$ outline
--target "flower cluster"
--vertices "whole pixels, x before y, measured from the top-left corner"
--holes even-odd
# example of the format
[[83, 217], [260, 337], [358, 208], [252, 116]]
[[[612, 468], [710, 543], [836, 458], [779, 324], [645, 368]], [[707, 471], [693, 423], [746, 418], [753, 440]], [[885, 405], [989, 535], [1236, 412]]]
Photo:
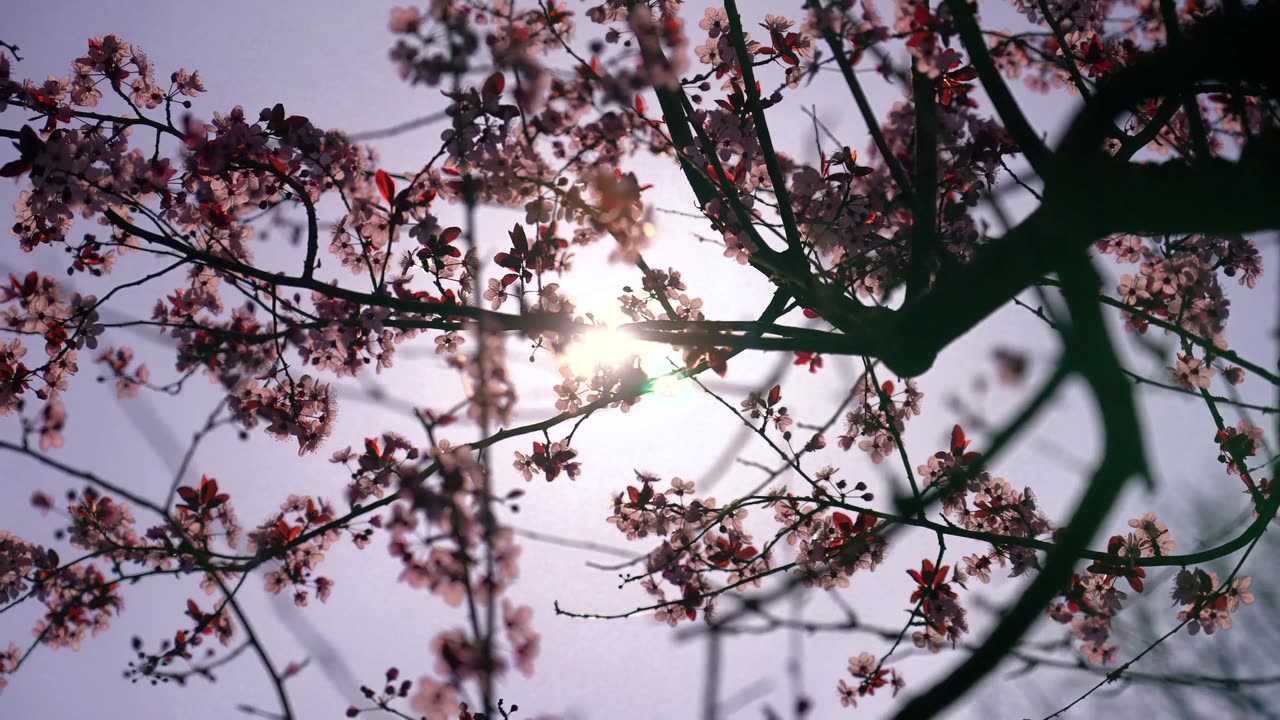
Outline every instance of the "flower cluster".
[[1125, 535], [1114, 535], [1108, 542], [1106, 559], [1095, 560], [1083, 574], [1073, 575], [1067, 588], [1048, 609], [1048, 615], [1056, 621], [1069, 626], [1071, 635], [1081, 642], [1079, 649], [1086, 660], [1094, 665], [1113, 662], [1118, 648], [1109, 642], [1112, 631], [1112, 618], [1124, 608], [1129, 595], [1116, 585], [1122, 579], [1131, 591], [1141, 593], [1145, 588], [1145, 569], [1134, 563], [1140, 559], [1170, 555], [1176, 546], [1166, 526], [1153, 512], [1128, 522], [1133, 531]]
[[530, 456], [516, 451], [513, 465], [522, 475], [526, 481], [530, 481], [535, 473], [543, 474], [547, 482], [553, 481], [563, 472], [572, 480], [576, 480], [581, 471], [581, 463], [574, 460], [579, 453], [569, 445], [569, 441], [566, 439], [552, 443], [534, 442]]
[[944, 643], [949, 642], [953, 648], [961, 637], [969, 631], [965, 610], [960, 604], [956, 593], [947, 581], [950, 565], [936, 566], [930, 559], [924, 559], [919, 570], [911, 569], [906, 572], [917, 585], [910, 598], [911, 603], [917, 603], [917, 613], [924, 624], [923, 629], [913, 632], [912, 637], [915, 646], [937, 653]]
[[249, 545], [257, 557], [273, 559], [274, 568], [265, 573], [265, 586], [268, 592], [275, 594], [292, 588], [295, 605], [306, 606], [312, 589], [321, 601], [327, 601], [333, 586], [333, 580], [322, 576], [315, 576], [314, 572], [335, 540], [341, 536], [341, 532], [330, 526], [336, 516], [332, 507], [324, 500], [319, 501], [307, 496], [291, 495], [280, 507], [279, 512], [248, 533]]
[[[659, 620], [673, 626], [684, 620], [696, 619], [699, 608], [711, 615], [714, 611], [714, 594], [731, 587], [742, 589], [759, 584], [757, 577], [771, 567], [769, 553], [757, 550], [743, 524], [749, 511], [740, 507], [718, 508], [714, 497], [696, 498], [694, 483], [673, 477], [667, 490], [656, 490], [660, 478], [636, 471], [639, 487], [629, 485], [625, 492], [615, 496], [609, 521], [630, 540], [655, 535], [664, 539], [662, 544], [646, 556], [646, 572], [628, 578], [627, 582], [639, 582], [644, 591], [661, 603], [654, 616]], [[667, 591], [673, 591], [677, 599], [668, 602]], [[723, 575], [722, 584], [715, 580]]]
[[1185, 623], [1189, 633], [1195, 635], [1202, 630], [1207, 634], [1212, 634], [1219, 629], [1229, 629], [1232, 625], [1231, 615], [1239, 609], [1241, 604], [1251, 604], [1256, 600], [1251, 590], [1252, 578], [1248, 576], [1236, 576], [1226, 586], [1220, 582], [1216, 573], [1199, 569], [1185, 570], [1178, 572], [1172, 594], [1174, 604], [1186, 606], [1178, 615], [1178, 620]]
[[[935, 489], [941, 501], [944, 514], [960, 527], [1001, 537], [1034, 539], [1048, 533], [1053, 529], [1042, 512], [1032, 488], [1017, 490], [1004, 479], [993, 476], [985, 469], [981, 454], [967, 449], [971, 442], [958, 424], [953, 428], [950, 449], [936, 453], [917, 469], [925, 489]], [[1011, 563], [1011, 576], [1017, 577], [1037, 565], [1036, 554], [1022, 546], [996, 546], [994, 542], [990, 554], [967, 564], [987, 580], [990, 562]]]
[[877, 388], [869, 373], [863, 376], [853, 390], [856, 409], [846, 414], [844, 419], [845, 429], [838, 439], [839, 448], [847, 451], [857, 444], [858, 448], [869, 455], [873, 462], [879, 464], [896, 452], [906, 421], [920, 414], [922, 401], [924, 396], [913, 379], [907, 379], [903, 391], [895, 393], [896, 387], [892, 381], [886, 381]]
[[869, 653], [865, 652], [849, 658], [849, 673], [858, 681], [856, 685], [851, 686], [843, 679], [837, 683], [837, 693], [842, 707], [856, 707], [858, 698], [876, 694], [876, 690], [890, 685], [894, 698], [905, 686], [905, 679], [896, 669], [883, 667], [883, 663], [877, 661], [876, 657]]
[[47, 576], [59, 566], [59, 559], [56, 552], [28, 542], [6, 531], [0, 531], [0, 571], [0, 597], [6, 602], [12, 602], [29, 589], [32, 579]]

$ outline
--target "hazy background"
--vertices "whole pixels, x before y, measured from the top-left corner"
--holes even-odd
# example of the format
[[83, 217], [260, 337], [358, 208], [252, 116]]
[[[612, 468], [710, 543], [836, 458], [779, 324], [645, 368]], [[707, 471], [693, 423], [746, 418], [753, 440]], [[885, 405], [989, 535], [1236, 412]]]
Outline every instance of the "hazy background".
[[[278, 102], [321, 125], [359, 133], [441, 110], [440, 91], [406, 86], [389, 61], [388, 3], [274, 2], [5, 3], [0, 39], [22, 46], [15, 78], [65, 74], [90, 37], [114, 33], [147, 51], [160, 79], [179, 67], [200, 70], [208, 89], [191, 110], [200, 120], [242, 104], [250, 117]], [[543, 647], [533, 679], [511, 674], [501, 685], [501, 696], [522, 706], [521, 717], [540, 711], [584, 718], [682, 718], [699, 713], [704, 645], [676, 642], [673, 633], [646, 615], [611, 623], [554, 617], [552, 602], [577, 611], [618, 612], [650, 602], [637, 587], [618, 588], [618, 575], [585, 567], [612, 557], [523, 540], [522, 575], [510, 598], [533, 607]], [[340, 542], [319, 572], [338, 581], [330, 602], [296, 610], [287, 596], [269, 597], [252, 578], [240, 597], [278, 665], [311, 657], [312, 664], [288, 683], [299, 718], [339, 718], [362, 684], [378, 685], [388, 665], [415, 679], [435, 664], [427, 645], [438, 631], [463, 624], [463, 613], [395, 582], [400, 570], [379, 538], [364, 552]], [[194, 581], [157, 578], [124, 590], [126, 611], [107, 634], [86, 641], [81, 652], [38, 650], [0, 696], [0, 718], [227, 718], [240, 701], [273, 711], [274, 693], [251, 653], [221, 670], [216, 686], [197, 679], [185, 688], [132, 685], [121, 678], [135, 633], [151, 648], [183, 624], [185, 599], [205, 597]], [[605, 522], [611, 498], [642, 468], [666, 477], [713, 478], [721, 501], [759, 481], [759, 472], [739, 465], [716, 467], [721, 448], [736, 436], [740, 422], [709, 396], [647, 397], [628, 414], [599, 413], [574, 438], [585, 470], [581, 480], [531, 483], [515, 526], [624, 548], [627, 542]], [[183, 483], [211, 475], [233, 496], [242, 525], [253, 528], [291, 492], [341, 499], [348, 475], [327, 460], [334, 450], [391, 429], [424, 441], [404, 407], [445, 408], [461, 396], [457, 378], [433, 356], [430, 336], [402, 348], [395, 368], [372, 383], [343, 381], [338, 429], [318, 453], [298, 460], [295, 447], [254, 432], [246, 443], [224, 428], [203, 443]], [[112, 383], [94, 383], [98, 369], [85, 353], [66, 401], [71, 417], [59, 459], [158, 498], [167, 487], [188, 440], [220, 398], [199, 375], [177, 399], [145, 392], [141, 398], [117, 403]], [[946, 432], [963, 417], [946, 405], [953, 395], [996, 425], [1015, 406], [1020, 390], [996, 386], [990, 350], [996, 343], [1030, 353], [1033, 388], [1055, 354], [1056, 342], [1041, 321], [1010, 306], [948, 349], [921, 382], [926, 413], [910, 422], [904, 438], [915, 465], [945, 445]], [[1107, 529], [1118, 533], [1136, 512], [1156, 509], [1184, 552], [1204, 538], [1174, 518], [1205, 496], [1218, 497], [1228, 518], [1246, 506], [1237, 482], [1214, 463], [1213, 422], [1195, 397], [1140, 394], [1160, 496], [1133, 489]], [[737, 717], [759, 717], [765, 703], [788, 715], [796, 676], [822, 719], [840, 712], [834, 688], [851, 654], [884, 652], [884, 642], [856, 633], [796, 638], [781, 634], [731, 640], [727, 646], [723, 698], [741, 694]], [[1097, 425], [1078, 382], [994, 468], [1016, 486], [1032, 485], [1058, 521], [1068, 509], [1098, 446]], [[653, 267], [676, 266], [710, 319], [751, 318], [769, 299], [766, 283], [692, 235], [708, 231], [704, 222], [660, 213], [658, 242], [645, 256]], [[816, 160], [807, 104], [851, 147], [866, 149], [866, 133], [838, 76], [826, 75], [769, 115], [780, 149], [807, 161]], [[932, 536], [922, 534], [897, 544], [882, 573], [857, 575], [841, 595], [870, 625], [895, 626], [905, 620], [910, 589], [904, 570], [934, 552]], [[954, 716], [1013, 717], [1046, 714], [1093, 683], [1087, 675], [1057, 674], [992, 681]], [[37, 488], [58, 495], [75, 483], [11, 454], [0, 456], [0, 527], [35, 542], [51, 543], [59, 518], [41, 518], [26, 501]], [[1261, 237], [1268, 271], [1254, 291], [1226, 285], [1235, 302], [1228, 336], [1237, 352], [1269, 366], [1276, 354], [1275, 240]], [[848, 390], [861, 366], [828, 357], [828, 368], [814, 377], [799, 371], [783, 384], [786, 403], [801, 422], [822, 422]], [[622, 286], [639, 280], [633, 268], [602, 265], [609, 249], [604, 245], [577, 253], [580, 271], [562, 282], [583, 311], [610, 311]], [[522, 384], [521, 422], [553, 413], [554, 364], [542, 354], [536, 363], [512, 362]], [[376, 142], [388, 170], [417, 169], [439, 146], [439, 126]], [[901, 467], [872, 465], [861, 453], [840, 453], [833, 441], [822, 456], [852, 481], [865, 480], [883, 500], [901, 479]], [[639, 158], [628, 166], [656, 186], [647, 199], [662, 208], [691, 211], [693, 199], [672, 167]], [[151, 334], [115, 330], [107, 343], [132, 345], [147, 362], [159, 384], [176, 378], [168, 345]], [[65, 278], [66, 257], [47, 248], [24, 255], [13, 240], [0, 243], [0, 272], [38, 270]], [[775, 359], [744, 353], [718, 387], [733, 405], [771, 370]], [[919, 655], [912, 649], [895, 664], [916, 692], [963, 652]], [[1070, 101], [1022, 93], [1034, 124], [1051, 132], [1069, 118]], [[480, 214], [481, 257], [498, 251], [518, 214], [487, 209]], [[0, 645], [25, 644], [41, 607], [33, 604], [0, 615]], [[529, 451], [529, 437], [492, 449], [499, 488], [525, 484], [509, 467], [512, 451]], [[117, 310], [141, 317], [174, 280], [125, 293]], [[1271, 626], [1266, 614], [1244, 609], [1227, 635], [1235, 642]], [[1174, 625], [1165, 582], [1149, 588], [1146, 600], [1164, 630]], [[1172, 653], [1194, 667], [1196, 654], [1225, 640], [1219, 637], [1171, 640]], [[281, 235], [253, 247], [266, 266], [296, 256]], [[881, 116], [902, 93], [869, 77], [867, 87]], [[748, 28], [770, 11], [799, 16], [788, 4], [742, 3]], [[834, 617], [832, 599], [813, 592], [802, 600], [808, 617]], [[1129, 367], [1160, 380], [1165, 372], [1149, 355], [1135, 350]], [[144, 266], [130, 255], [108, 279], [116, 283], [139, 276]], [[9, 218], [18, 187], [0, 183], [0, 217]], [[988, 614], [968, 601], [975, 641], [983, 639]], [[756, 441], [741, 456], [775, 466], [778, 459]], [[888, 699], [874, 698], [855, 711], [872, 718], [891, 708]], [[996, 600], [1018, 591], [1022, 581], [1007, 581], [987, 591]], [[1256, 401], [1275, 404], [1265, 389], [1251, 381], [1242, 390]], [[580, 43], [603, 33], [579, 14]], [[694, 36], [704, 3], [690, 3], [685, 15]], [[444, 435], [456, 443], [474, 439], [473, 431], [461, 427]], [[20, 127], [21, 115], [12, 108], [0, 117], [3, 127]], [[0, 433], [17, 438], [18, 420], [0, 418]], [[979, 547], [951, 541], [951, 560]], [[77, 276], [74, 287], [88, 292], [104, 286]], [[1078, 715], [1092, 715], [1106, 700], [1093, 698]], [[791, 655], [803, 660], [798, 673], [784, 672]], [[351, 277], [333, 263], [320, 276]], [[1275, 567], [1268, 556], [1254, 558], [1255, 567]], [[513, 358], [527, 356], [527, 347], [512, 344]], [[989, 9], [1016, 22], [1006, 5]], [[1125, 660], [1142, 646], [1121, 644]]]

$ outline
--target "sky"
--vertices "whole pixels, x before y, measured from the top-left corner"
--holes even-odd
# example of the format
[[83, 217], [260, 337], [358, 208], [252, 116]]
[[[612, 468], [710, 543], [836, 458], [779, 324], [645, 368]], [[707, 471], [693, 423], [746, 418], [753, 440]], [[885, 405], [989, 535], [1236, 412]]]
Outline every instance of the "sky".
[[[114, 33], [146, 50], [161, 76], [179, 67], [200, 70], [208, 89], [191, 110], [200, 119], [241, 104], [250, 116], [278, 102], [319, 125], [357, 132], [391, 125], [442, 109], [439, 91], [405, 85], [389, 61], [388, 4], [284, 1], [270, 3], [56, 2], [10, 8], [0, 38], [23, 48], [15, 76], [36, 78], [65, 73], [89, 37]], [[617, 573], [587, 566], [616, 559], [524, 539], [521, 576], [512, 598], [532, 607], [543, 648], [534, 677], [510, 676], [500, 694], [530, 711], [581, 717], [673, 718], [695, 716], [701, 696], [705, 644], [684, 640], [647, 616], [601, 623], [553, 616], [552, 603], [583, 612], [619, 612], [648, 602], [635, 587], [619, 589]], [[300, 718], [338, 718], [363, 684], [377, 685], [389, 665], [414, 679], [431, 668], [429, 641], [437, 631], [462, 624], [462, 613], [396, 582], [400, 567], [377, 541], [363, 552], [342, 543], [326, 560], [326, 574], [339, 582], [330, 601], [297, 611], [286, 598], [268, 596], [253, 577], [243, 601], [277, 663], [313, 661], [289, 686]], [[636, 469], [712, 483], [721, 498], [758, 482], [760, 473], [742, 465], [719, 466], [720, 448], [736, 436], [740, 421], [709, 397], [692, 391], [646, 399], [626, 415], [612, 411], [590, 419], [575, 438], [585, 473], [578, 481], [531, 484], [514, 527], [626, 548], [627, 542], [605, 521], [613, 494], [624, 489]], [[40, 649], [0, 697], [0, 717], [72, 718], [122, 707], [135, 719], [232, 717], [237, 702], [273, 709], [273, 690], [249, 654], [224, 668], [214, 686], [196, 679], [188, 688], [135, 686], [122, 679], [133, 634], [152, 646], [179, 626], [187, 597], [203, 598], [194, 582], [151, 581], [125, 591], [126, 611], [113, 628], [75, 652]], [[341, 382], [339, 427], [318, 454], [299, 459], [294, 448], [254, 432], [247, 442], [225, 429], [200, 445], [185, 483], [211, 475], [236, 497], [242, 524], [257, 525], [289, 492], [340, 498], [347, 477], [327, 460], [333, 450], [392, 429], [419, 439], [404, 406], [443, 408], [462, 395], [455, 375], [443, 369], [425, 335], [417, 350], [373, 382]], [[167, 488], [188, 440], [220, 398], [198, 375], [178, 398], [152, 394], [120, 403], [85, 361], [67, 400], [71, 421], [59, 459], [155, 496]], [[997, 427], [1049, 368], [1057, 343], [1039, 319], [1010, 306], [944, 351], [920, 383], [927, 412], [911, 422], [904, 437], [915, 458], [940, 450], [958, 414], [946, 401], [953, 396]], [[836, 716], [835, 684], [851, 655], [884, 650], [879, 640], [855, 635], [737, 637], [726, 643], [722, 698], [744, 697], [735, 717], [759, 717], [765, 704], [786, 711], [795, 676], [817, 703], [817, 717]], [[1140, 396], [1160, 496], [1132, 489], [1106, 529], [1115, 533], [1138, 511], [1185, 512], [1186, 499], [1235, 488], [1213, 462], [1212, 423], [1196, 401], [1144, 392]], [[1099, 447], [1098, 427], [1083, 389], [1073, 382], [996, 468], [1016, 486], [1031, 484], [1060, 520]], [[751, 317], [768, 299], [766, 283], [693, 238], [706, 224], [662, 213], [649, 265], [679, 268], [710, 319]], [[807, 161], [816, 157], [806, 105], [852, 147], [866, 147], [866, 135], [841, 85], [823, 79], [770, 115], [780, 149]], [[75, 485], [25, 459], [0, 455], [0, 527], [36, 542], [49, 542], [58, 522], [29, 510], [26, 500], [37, 489], [57, 494]], [[900, 624], [910, 589], [902, 569], [933, 551], [931, 536], [902, 541], [885, 572], [857, 575], [842, 595], [868, 624]], [[1247, 357], [1276, 358], [1276, 280], [1269, 272], [1247, 297], [1233, 286], [1232, 346]], [[838, 361], [818, 376], [792, 372], [786, 385], [788, 403], [803, 422], [827, 417], [858, 374], [852, 362]], [[951, 715], [988, 717], [993, 689], [1010, 716], [1046, 709], [1040, 693], [1061, 700], [1079, 693], [1081, 678], [1051, 676], [1034, 692], [990, 684]], [[569, 276], [564, 283], [582, 309], [605, 312], [636, 273], [615, 266]], [[520, 421], [543, 417], [553, 404], [554, 366], [544, 358], [534, 363], [512, 363], [523, 388]], [[438, 126], [375, 142], [385, 168], [416, 169], [439, 147]], [[996, 344], [1024, 350], [1033, 361], [1025, 387], [976, 389], [975, 380], [994, 376], [990, 350]], [[655, 185], [651, 203], [689, 211], [692, 200], [670, 167], [642, 159], [629, 166]], [[733, 404], [770, 374], [774, 361], [750, 353], [734, 363], [728, 382], [712, 383]], [[62, 272], [66, 263], [58, 252], [21, 253], [15, 242], [0, 242], [0, 271]], [[874, 487], [890, 489], [895, 469], [829, 449], [830, 462]], [[161, 383], [175, 376], [165, 345], [154, 337], [118, 335], [114, 342], [133, 345]], [[1068, 118], [1072, 100], [1023, 94], [1033, 123], [1051, 133]], [[913, 692], [962, 654], [908, 655], [900, 665]], [[28, 605], [0, 615], [0, 645], [27, 641], [38, 608]], [[517, 214], [485, 210], [476, 235], [497, 250]], [[528, 446], [524, 438], [493, 449], [499, 489], [524, 485], [506, 458]], [[1160, 365], [1126, 339], [1130, 366], [1150, 376], [1163, 374]], [[831, 617], [837, 610], [831, 599], [815, 592], [802, 607], [810, 617]], [[292, 256], [278, 236], [254, 246], [264, 263]], [[884, 84], [868, 83], [874, 105], [882, 115], [901, 94]], [[144, 316], [155, 293], [125, 293], [120, 311]], [[580, 252], [579, 267], [604, 267], [608, 247]], [[742, 458], [774, 465], [768, 449], [755, 443], [742, 450]], [[0, 182], [0, 217], [9, 212], [18, 187]], [[874, 698], [857, 711], [867, 718], [890, 711], [890, 702]], [[988, 596], [998, 603], [1022, 585], [999, 582]], [[17, 421], [0, 417], [0, 437], [17, 437]], [[1267, 263], [1277, 260], [1275, 238], [1260, 239]], [[989, 624], [983, 610], [974, 607], [975, 640]], [[0, 127], [18, 127], [22, 121], [12, 110], [0, 115]], [[1252, 380], [1242, 388], [1247, 396], [1271, 400]], [[1161, 587], [1153, 606], [1172, 624]], [[763, 20], [765, 3], [742, 3]], [[792, 653], [802, 660], [798, 672], [786, 672]], [[686, 17], [700, 18], [702, 3], [692, 3]], [[1234, 632], [1249, 633], [1247, 611]], [[463, 443], [472, 437], [461, 429], [449, 439]]]

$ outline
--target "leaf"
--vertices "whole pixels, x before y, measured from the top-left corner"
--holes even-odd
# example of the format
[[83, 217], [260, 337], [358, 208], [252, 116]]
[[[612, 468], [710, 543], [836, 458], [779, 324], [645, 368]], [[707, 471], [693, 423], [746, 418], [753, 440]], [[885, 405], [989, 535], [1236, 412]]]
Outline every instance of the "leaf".
[[202, 480], [200, 490], [200, 499], [202, 504], [208, 505], [214, 502], [218, 496], [218, 485], [216, 480], [205, 477]]
[[505, 88], [505, 76], [500, 72], [495, 72], [488, 77], [484, 83], [482, 91], [485, 96], [494, 97], [501, 95]]
[[387, 173], [384, 170], [380, 169], [375, 172], [375, 182], [378, 189], [386, 202], [390, 206], [395, 195], [395, 186], [394, 179]]
[[775, 384], [769, 392], [768, 399], [768, 405], [772, 407], [778, 404], [781, 399], [780, 385]]
[[639, 508], [643, 507], [653, 498], [654, 492], [653, 486], [650, 483], [642, 481], [642, 486], [638, 489], [633, 486], [627, 486], [628, 497], [630, 501], [628, 505], [632, 507]]
[[522, 225], [517, 224], [509, 234], [513, 244], [513, 248], [521, 255], [527, 253], [529, 248], [527, 236]]
[[197, 491], [193, 488], [185, 486], [178, 488], [177, 493], [184, 501], [185, 503], [193, 508], [199, 505], [199, 497]]
[[5, 164], [0, 170], [0, 177], [16, 177], [30, 169], [34, 159], [43, 149], [45, 144], [39, 138], [33, 129], [29, 126], [24, 125], [19, 132], [19, 140], [13, 144], [20, 152], [20, 158]]
[[966, 438], [963, 428], [958, 424], [953, 427], [951, 435], [951, 453], [956, 456], [960, 456], [970, 443], [971, 441]]

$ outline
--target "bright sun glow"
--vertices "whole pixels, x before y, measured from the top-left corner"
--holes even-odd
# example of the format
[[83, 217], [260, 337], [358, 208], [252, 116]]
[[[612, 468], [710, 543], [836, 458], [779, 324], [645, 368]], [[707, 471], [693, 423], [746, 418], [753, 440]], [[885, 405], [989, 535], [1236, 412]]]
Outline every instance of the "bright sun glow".
[[670, 397], [687, 396], [691, 391], [692, 382], [687, 379], [668, 374], [675, 368], [668, 359], [670, 348], [657, 343], [644, 342], [624, 332], [605, 326], [584, 333], [560, 356], [560, 362], [579, 375], [592, 375], [601, 364], [616, 370], [632, 363], [634, 358], [639, 358], [640, 365], [654, 380], [653, 391], [657, 394]]
[[629, 362], [634, 357], [639, 357], [643, 367], [652, 372], [656, 362], [662, 362], [662, 354], [660, 350], [625, 333], [606, 327], [585, 332], [566, 351], [560, 359], [576, 373], [582, 375], [591, 375], [597, 366], [604, 365], [617, 369]]

